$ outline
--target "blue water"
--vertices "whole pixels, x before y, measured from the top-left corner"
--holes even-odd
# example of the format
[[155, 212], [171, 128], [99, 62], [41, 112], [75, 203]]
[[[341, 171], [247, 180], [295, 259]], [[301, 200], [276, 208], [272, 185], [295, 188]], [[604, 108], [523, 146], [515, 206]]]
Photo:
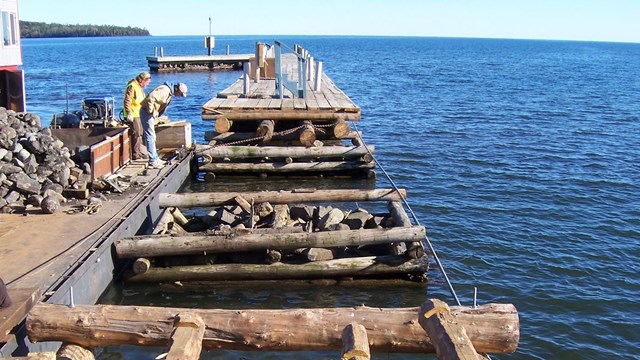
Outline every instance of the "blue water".
[[[640, 164], [640, 44], [580, 42], [433, 38], [353, 37], [278, 37], [290, 46], [297, 41], [324, 63], [325, 71], [362, 109], [362, 121], [357, 124], [367, 142], [376, 146], [376, 156], [399, 187], [409, 188], [409, 200], [434, 245], [463, 304], [472, 304], [474, 286], [478, 288], [478, 303], [513, 303], [519, 311], [521, 338], [516, 354], [492, 356], [496, 359], [581, 359], [640, 358], [640, 242]], [[68, 39], [23, 39], [23, 52], [28, 110], [47, 120], [65, 108], [65, 84], [69, 88], [70, 108], [78, 108], [82, 96], [113, 95], [120, 104], [125, 82], [146, 68], [145, 56], [152, 55], [154, 46], [163, 46], [165, 55], [204, 54], [200, 37], [152, 37], [144, 38]], [[368, 305], [373, 306], [418, 306], [428, 295], [454, 302], [437, 273], [433, 284], [426, 286], [404, 286], [348, 288], [337, 286], [278, 289], [271, 285], [242, 286], [200, 290], [155, 286], [119, 286], [109, 291], [106, 302], [195, 307], [299, 307]], [[151, 87], [166, 81], [184, 81], [190, 86], [189, 97], [171, 102], [169, 117], [192, 121], [195, 141], [203, 142], [203, 132], [212, 128], [212, 123], [200, 121], [200, 106], [239, 77], [239, 73], [154, 74]], [[272, 43], [274, 37], [217, 37], [216, 45], [240, 53], [251, 53], [256, 40]], [[153, 350], [126, 347], [108, 349], [104, 358], [153, 358]], [[336, 358], [321, 354], [261, 354], [228, 352], [222, 358]], [[389, 187], [381, 175], [373, 186]], [[395, 358], [382, 353], [373, 358]], [[195, 183], [192, 188], [209, 186]]]

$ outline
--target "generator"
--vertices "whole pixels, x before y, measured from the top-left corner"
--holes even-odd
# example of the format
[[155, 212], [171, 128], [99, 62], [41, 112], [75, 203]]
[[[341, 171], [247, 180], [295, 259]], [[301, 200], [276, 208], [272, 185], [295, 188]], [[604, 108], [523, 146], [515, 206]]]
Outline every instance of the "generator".
[[84, 98], [82, 102], [82, 107], [83, 119], [80, 120], [84, 125], [83, 127], [87, 127], [99, 125], [100, 126], [105, 126], [111, 120], [115, 120], [114, 109], [114, 97], [106, 97], [102, 98]]
[[114, 97], [94, 98], [83, 98], [80, 111], [66, 111], [62, 114], [55, 114], [51, 122], [51, 127], [56, 128], [86, 128], [98, 126], [99, 127], [111, 127], [119, 125], [115, 117], [114, 110]]

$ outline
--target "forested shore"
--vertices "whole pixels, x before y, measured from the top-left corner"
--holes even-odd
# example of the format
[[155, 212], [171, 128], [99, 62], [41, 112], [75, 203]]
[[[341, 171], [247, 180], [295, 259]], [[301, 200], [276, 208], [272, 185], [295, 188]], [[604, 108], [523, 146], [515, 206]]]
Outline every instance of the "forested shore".
[[98, 37], [121, 36], [150, 36], [149, 30], [132, 26], [125, 27], [106, 25], [82, 25], [78, 24], [74, 25], [68, 24], [48, 23], [40, 22], [20, 21], [20, 32], [22, 38], [38, 38], [61, 37]]

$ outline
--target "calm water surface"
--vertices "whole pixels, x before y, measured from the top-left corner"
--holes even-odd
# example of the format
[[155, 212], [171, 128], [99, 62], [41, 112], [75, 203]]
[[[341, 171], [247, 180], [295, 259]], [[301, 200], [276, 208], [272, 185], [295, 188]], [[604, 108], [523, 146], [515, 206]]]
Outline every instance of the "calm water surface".
[[[640, 166], [638, 160], [640, 153], [640, 44], [431, 38], [329, 37], [277, 37], [291, 46], [297, 41], [324, 63], [326, 73], [362, 108], [362, 120], [358, 125], [368, 143], [376, 145], [377, 157], [399, 187], [408, 188], [410, 204], [432, 240], [463, 304], [471, 306], [474, 286], [478, 288], [478, 303], [498, 302], [513, 303], [518, 308], [521, 324], [521, 341], [516, 354], [492, 356], [496, 359], [579, 359], [640, 358], [640, 282], [639, 278], [640, 198]], [[163, 46], [166, 55], [204, 54], [201, 37], [148, 37], [93, 39], [29, 39], [22, 41], [28, 109], [47, 120], [65, 108], [65, 86], [72, 109], [76, 109], [84, 96], [115, 96], [119, 105], [126, 82], [147, 67], [145, 56], [152, 55], [154, 46]], [[117, 284], [104, 295], [104, 303], [213, 308], [279, 308], [369, 305], [374, 306], [417, 306], [429, 295], [453, 302], [438, 273], [434, 272], [435, 285], [341, 286], [287, 286], [285, 290], [274, 284], [204, 288]], [[154, 75], [151, 87], [166, 81], [184, 81], [190, 86], [189, 97], [172, 102], [168, 115], [175, 120], [186, 119], [193, 123], [194, 140], [203, 142], [203, 132], [212, 128], [212, 123], [200, 121], [200, 107], [241, 75], [234, 72]], [[231, 352], [206, 354], [202, 357], [237, 359], [336, 359], [336, 353], [270, 354]], [[118, 346], [106, 349], [104, 359], [152, 359], [160, 350]], [[249, 53], [257, 40], [273, 43], [274, 37], [217, 37], [220, 49], [230, 45], [232, 52]], [[257, 189], [266, 185], [251, 182], [239, 185], [222, 181], [211, 184], [186, 184], [186, 191], [238, 188]], [[376, 182], [324, 183], [328, 186], [389, 187], [381, 175]], [[271, 188], [291, 188], [292, 182], [270, 182]], [[410, 357], [375, 354], [376, 359], [402, 359]]]

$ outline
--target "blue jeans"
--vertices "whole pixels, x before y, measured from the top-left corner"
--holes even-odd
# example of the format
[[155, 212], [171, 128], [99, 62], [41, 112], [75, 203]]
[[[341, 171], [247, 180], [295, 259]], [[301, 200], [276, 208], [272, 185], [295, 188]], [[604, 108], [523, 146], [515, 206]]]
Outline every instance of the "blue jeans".
[[155, 119], [152, 115], [147, 113], [143, 108], [140, 113], [140, 117], [143, 129], [143, 137], [148, 151], [149, 159], [149, 163], [153, 163], [159, 160], [156, 147], [156, 135], [154, 127], [154, 123]]

